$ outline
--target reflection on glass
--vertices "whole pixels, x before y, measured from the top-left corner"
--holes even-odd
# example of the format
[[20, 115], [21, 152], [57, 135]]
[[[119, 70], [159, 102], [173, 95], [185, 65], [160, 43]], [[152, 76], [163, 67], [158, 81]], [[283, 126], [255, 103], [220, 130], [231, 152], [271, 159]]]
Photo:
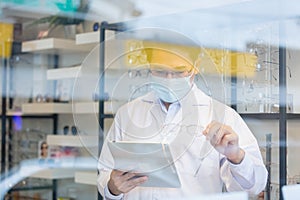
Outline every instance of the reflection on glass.
[[128, 77], [131, 78], [141, 77], [142, 78], [147, 78], [149, 76], [150, 72], [150, 70], [148, 69], [131, 69], [133, 70], [128, 70]]

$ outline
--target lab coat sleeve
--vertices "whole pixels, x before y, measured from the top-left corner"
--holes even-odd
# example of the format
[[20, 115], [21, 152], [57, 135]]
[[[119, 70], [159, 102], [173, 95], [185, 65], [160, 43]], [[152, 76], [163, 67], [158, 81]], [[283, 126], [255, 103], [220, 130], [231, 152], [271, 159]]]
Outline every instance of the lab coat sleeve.
[[109, 191], [107, 185], [108, 182], [110, 177], [110, 174], [114, 165], [113, 158], [108, 147], [107, 142], [111, 140], [119, 140], [120, 135], [120, 131], [118, 128], [118, 122], [116, 122], [117, 116], [116, 116], [111, 128], [104, 140], [100, 156], [98, 162], [98, 173], [97, 184], [99, 193], [102, 195], [103, 199], [110, 200], [116, 200], [123, 199], [123, 194], [116, 196], [112, 195]]
[[116, 196], [111, 194], [107, 186], [104, 188], [104, 196], [105, 198], [103, 199], [112, 200], [118, 200], [123, 199], [124, 194], [121, 194]]
[[[221, 164], [221, 177], [226, 187], [227, 191], [231, 192], [234, 191], [247, 191], [251, 195], [256, 195], [264, 190], [267, 180], [267, 171], [263, 162], [261, 154], [256, 140], [252, 133], [249, 129], [246, 124], [238, 114], [233, 111], [230, 115], [228, 124], [232, 126], [233, 130], [239, 135], [239, 144], [241, 148], [245, 151], [245, 156], [240, 164], [234, 164], [230, 162], [224, 157], [222, 157], [220, 162]], [[228, 118], [228, 113], [226, 113], [226, 118]]]

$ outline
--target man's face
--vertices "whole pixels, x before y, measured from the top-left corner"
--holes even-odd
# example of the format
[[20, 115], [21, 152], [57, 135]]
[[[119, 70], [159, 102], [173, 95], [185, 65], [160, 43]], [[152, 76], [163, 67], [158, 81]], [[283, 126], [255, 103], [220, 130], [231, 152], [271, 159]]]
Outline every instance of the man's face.
[[151, 69], [152, 78], [153, 84], [153, 89], [156, 93], [159, 98], [164, 102], [171, 103], [178, 101], [182, 99], [187, 95], [191, 88], [193, 79], [194, 77], [194, 71], [186, 67], [178, 67], [158, 66], [154, 66], [152, 65], [150, 69]]

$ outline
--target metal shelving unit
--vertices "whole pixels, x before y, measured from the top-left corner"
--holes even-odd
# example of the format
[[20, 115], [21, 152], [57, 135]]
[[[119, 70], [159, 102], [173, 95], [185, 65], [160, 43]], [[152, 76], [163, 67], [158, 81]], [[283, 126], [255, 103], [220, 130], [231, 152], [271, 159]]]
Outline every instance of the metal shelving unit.
[[[280, 194], [280, 199], [282, 200], [283, 196], [281, 188], [285, 185], [287, 184], [287, 117], [286, 108], [287, 104], [286, 99], [287, 95], [287, 91], [286, 68], [287, 70], [286, 63], [286, 48], [281, 46], [280, 48], [279, 46], [279, 106], [279, 142], [280, 140], [279, 155], [280, 163], [279, 168], [279, 172]], [[280, 23], [279, 28], [279, 39], [282, 45], [283, 44], [284, 44], [282, 40], [284, 32], [285, 32], [284, 28]]]
[[[280, 162], [279, 167], [279, 188], [281, 188], [285, 185], [287, 184], [287, 120], [294, 119], [300, 119], [300, 114], [292, 113], [288, 113], [286, 108], [287, 104], [286, 99], [287, 95], [287, 91], [286, 68], [287, 70], [286, 61], [286, 47], [280, 45], [279, 50], [279, 78], [278, 76], [279, 84], [279, 113], [240, 113], [241, 117], [246, 118], [264, 119], [271, 120], [279, 120], [279, 140], [280, 144], [279, 149], [279, 158]], [[284, 37], [285, 31], [283, 25], [279, 25], [279, 41]], [[237, 97], [236, 91], [233, 87], [231, 91], [233, 99], [236, 101]], [[280, 189], [280, 199], [283, 199], [282, 190]], [[236, 79], [232, 78], [232, 84], [236, 83]], [[280, 44], [284, 44], [284, 41], [280, 41]], [[270, 185], [269, 181], [266, 185]], [[236, 109], [235, 105], [232, 107]], [[269, 191], [269, 188], [266, 189]], [[268, 196], [269, 198], [269, 193]]]
[[[98, 81], [100, 81], [99, 86], [99, 109], [98, 113], [99, 121], [99, 152], [99, 156], [101, 151], [103, 140], [103, 135], [102, 130], [104, 130], [104, 120], [107, 118], [113, 118], [113, 114], [105, 114], [104, 105], [106, 98], [105, 100], [106, 95], [104, 90], [105, 88], [104, 74], [105, 68], [105, 34], [106, 30], [108, 30], [118, 32], [122, 32], [126, 30], [125, 25], [124, 23], [115, 23], [109, 24], [108, 22], [104, 21], [100, 24], [100, 37], [99, 42], [100, 40], [100, 44], [99, 61], [100, 59], [99, 68], [99, 72], [102, 76], [102, 78]], [[102, 196], [101, 196], [98, 191], [98, 200], [102, 199]]]
[[[28, 115], [21, 113], [7, 112], [13, 107], [13, 98], [7, 96], [8, 90], [7, 92], [8, 77], [10, 77], [9, 81], [13, 81], [12, 76], [11, 69], [13, 67], [8, 65], [8, 60], [4, 58], [3, 64], [2, 87], [2, 108], [1, 127], [2, 125], [1, 132], [2, 137], [1, 140], [1, 174], [5, 174], [13, 167], [12, 162], [12, 156], [11, 152], [13, 148], [12, 144], [8, 143], [7, 138], [12, 141], [12, 135], [11, 131], [13, 128], [13, 121], [12, 119], [16, 116], [23, 118], [31, 119], [35, 119], [39, 118], [52, 120], [53, 126], [53, 134], [57, 134], [58, 124], [58, 114], [53, 114], [39, 115], [34, 113]], [[51, 185], [41, 186], [35, 187], [37, 186], [16, 187], [12, 188], [9, 192], [10, 193], [14, 191], [41, 190], [48, 189], [52, 189], [52, 196], [53, 200], [57, 200], [57, 181], [53, 180]], [[58, 68], [58, 55], [54, 55], [54, 68]], [[9, 82], [9, 86], [13, 85]]]
[[[44, 55], [51, 56], [50, 59], [54, 59], [54, 63], [52, 69], [47, 70], [47, 80], [53, 80], [54, 84], [54, 95], [56, 90], [57, 80], [67, 78], [74, 78], [81, 66], [72, 67], [68, 68], [59, 68], [59, 56], [62, 54], [66, 54], [66, 55], [83, 52], [88, 53], [91, 48], [85, 45], [77, 45], [74, 40], [53, 38], [47, 38], [47, 39], [27, 41], [22, 43], [22, 51], [29, 53], [36, 53]], [[39, 118], [48, 118], [53, 119], [53, 129], [52, 135], [47, 135], [47, 142], [49, 146], [54, 142], [59, 141], [61, 145], [80, 146], [81, 144], [79, 139], [74, 136], [69, 138], [62, 136], [57, 136], [59, 114], [72, 114], [72, 103], [60, 103], [55, 100], [51, 103], [28, 103], [22, 105], [22, 110], [21, 117], [32, 118], [32, 117]], [[28, 187], [14, 188], [10, 191], [38, 190], [46, 190], [44, 189], [52, 190], [52, 199], [56, 200], [58, 195], [57, 193], [58, 179], [70, 178], [74, 178], [75, 172], [76, 171], [60, 169], [58, 170], [50, 170], [42, 171], [30, 177], [37, 178], [48, 179], [52, 180], [52, 185], [48, 186]], [[69, 139], [66, 141], [61, 141], [61, 139]], [[91, 144], [90, 138], [86, 138]]]
[[2, 61], [2, 102], [1, 125], [1, 174], [4, 174], [6, 170], [6, 163], [5, 165], [6, 157], [6, 126], [7, 118], [6, 120], [7, 101], [6, 95], [7, 93], [7, 75], [8, 61], [5, 57]]

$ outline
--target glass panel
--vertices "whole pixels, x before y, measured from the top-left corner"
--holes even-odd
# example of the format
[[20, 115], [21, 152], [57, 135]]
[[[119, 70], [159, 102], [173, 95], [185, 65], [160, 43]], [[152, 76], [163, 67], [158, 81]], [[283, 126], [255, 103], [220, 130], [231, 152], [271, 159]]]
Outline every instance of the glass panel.
[[[126, 198], [159, 199], [192, 199], [214, 194], [225, 198], [241, 188], [245, 191], [246, 199], [283, 199], [281, 191], [283, 185], [295, 185], [300, 183], [298, 157], [299, 139], [297, 135], [300, 108], [298, 87], [299, 67], [299, 3], [295, 1], [220, 1], [203, 2], [191, 0], [185, 3], [175, 0], [171, 2], [127, 0], [120, 1], [56, 0], [5, 0], [0, 2], [0, 53], [1, 157], [0, 197], [4, 199], [98, 199], [98, 191], [103, 195], [124, 193]], [[145, 175], [155, 179], [150, 181], [160, 187], [135, 187], [120, 188], [114, 178], [132, 186], [136, 180], [142, 181]], [[117, 156], [111, 156], [109, 145], [124, 147]], [[140, 161], [128, 166], [120, 166], [128, 156]], [[266, 177], [265, 168], [270, 172], [266, 183]], [[161, 172], [161, 165], [167, 164]], [[149, 175], [149, 165], [153, 174]], [[104, 191], [106, 185], [110, 189]]]

